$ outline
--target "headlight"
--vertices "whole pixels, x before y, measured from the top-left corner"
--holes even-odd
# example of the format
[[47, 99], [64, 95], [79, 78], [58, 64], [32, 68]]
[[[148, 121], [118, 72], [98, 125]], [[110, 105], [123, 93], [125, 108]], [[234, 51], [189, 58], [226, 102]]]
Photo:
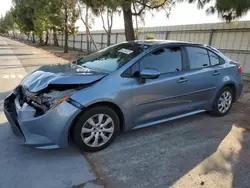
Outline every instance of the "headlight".
[[46, 104], [49, 109], [53, 108], [65, 101], [71, 96], [65, 96], [59, 99], [50, 99]]
[[54, 108], [55, 107], [68, 99], [72, 94], [75, 90], [74, 90], [70, 89], [72, 90], [58, 91], [54, 91], [47, 93], [43, 94], [43, 104], [45, 104], [48, 109]]

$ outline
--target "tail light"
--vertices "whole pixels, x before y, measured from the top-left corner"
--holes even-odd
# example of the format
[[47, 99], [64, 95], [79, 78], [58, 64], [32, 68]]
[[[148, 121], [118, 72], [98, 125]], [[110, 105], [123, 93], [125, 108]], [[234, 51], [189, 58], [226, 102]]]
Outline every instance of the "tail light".
[[239, 73], [243, 72], [243, 67], [241, 66], [238, 67], [238, 72], [241, 72]]

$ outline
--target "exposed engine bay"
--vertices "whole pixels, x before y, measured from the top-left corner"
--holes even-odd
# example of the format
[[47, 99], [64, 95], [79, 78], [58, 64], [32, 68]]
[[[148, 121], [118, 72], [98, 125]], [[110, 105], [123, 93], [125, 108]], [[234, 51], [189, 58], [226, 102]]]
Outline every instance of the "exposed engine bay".
[[64, 101], [68, 99], [72, 93], [73, 94], [76, 91], [84, 88], [89, 86], [91, 84], [79, 85], [80, 84], [74, 85], [75, 84], [71, 85], [51, 85], [47, 88], [38, 92], [34, 93], [35, 92], [30, 92], [28, 89], [21, 85], [16, 88], [15, 91], [16, 96], [16, 100], [18, 100], [21, 107], [26, 103], [36, 109], [36, 116], [42, 115], [52, 108]]

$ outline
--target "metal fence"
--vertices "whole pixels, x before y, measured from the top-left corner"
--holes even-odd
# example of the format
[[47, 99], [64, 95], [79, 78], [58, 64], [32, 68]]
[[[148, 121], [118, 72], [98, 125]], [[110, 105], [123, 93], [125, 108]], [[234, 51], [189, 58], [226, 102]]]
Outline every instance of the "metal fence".
[[[226, 55], [230, 58], [242, 64], [244, 68], [244, 73], [250, 73], [250, 21], [245, 21], [243, 22], [224, 23], [202, 24], [171, 26], [154, 27], [142, 28], [142, 31], [139, 35], [139, 39], [145, 39], [148, 34], [152, 35], [155, 39], [176, 40], [195, 42], [210, 45], [222, 51]], [[68, 41], [69, 48], [77, 50], [86, 50], [87, 46], [86, 41], [86, 32], [81, 32], [76, 35], [70, 35]], [[105, 32], [101, 30], [99, 31], [91, 31], [93, 38], [99, 49], [101, 49], [107, 46], [107, 36]], [[111, 37], [111, 44], [115, 44], [126, 40], [123, 28], [118, 30], [113, 30]], [[63, 34], [58, 36], [59, 45], [62, 46], [64, 45], [64, 38]], [[90, 42], [90, 49], [95, 51], [94, 45]], [[49, 44], [53, 44], [52, 36], [50, 36]]]

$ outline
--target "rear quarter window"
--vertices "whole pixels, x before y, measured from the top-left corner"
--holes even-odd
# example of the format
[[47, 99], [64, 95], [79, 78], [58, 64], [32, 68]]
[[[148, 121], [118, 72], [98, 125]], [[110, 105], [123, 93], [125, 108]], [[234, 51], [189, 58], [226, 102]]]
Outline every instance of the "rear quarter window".
[[219, 65], [220, 63], [220, 57], [214, 53], [213, 53], [209, 51], [209, 56], [211, 64], [211, 66]]
[[213, 52], [212, 53], [209, 49], [208, 51], [211, 65], [212, 66], [220, 65], [225, 63], [225, 60], [221, 57]]

